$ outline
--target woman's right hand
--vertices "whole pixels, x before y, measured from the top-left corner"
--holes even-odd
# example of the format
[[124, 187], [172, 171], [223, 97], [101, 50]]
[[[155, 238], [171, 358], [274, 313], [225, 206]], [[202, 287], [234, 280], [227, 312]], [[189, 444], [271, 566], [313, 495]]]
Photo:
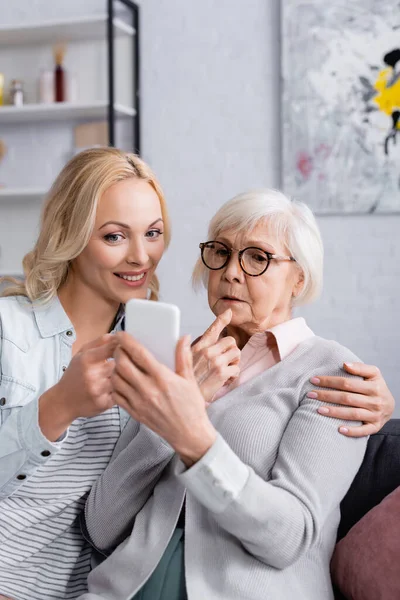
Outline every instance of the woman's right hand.
[[219, 315], [198, 341], [192, 346], [193, 366], [196, 379], [205, 400], [207, 404], [211, 403], [217, 391], [225, 384], [229, 381], [231, 382], [239, 376], [240, 370], [239, 366], [240, 356], [240, 351], [237, 346], [235, 339], [229, 336], [219, 339], [224, 328], [229, 324], [232, 317], [232, 311], [228, 308], [225, 312]]
[[59, 382], [42, 395], [39, 400], [39, 426], [44, 436], [51, 441], [57, 440], [77, 417], [93, 417], [112, 407], [114, 403], [112, 397], [111, 375], [114, 368], [114, 360], [107, 360], [113, 356], [117, 343], [115, 335], [107, 334], [85, 345], [81, 349], [72, 359]]

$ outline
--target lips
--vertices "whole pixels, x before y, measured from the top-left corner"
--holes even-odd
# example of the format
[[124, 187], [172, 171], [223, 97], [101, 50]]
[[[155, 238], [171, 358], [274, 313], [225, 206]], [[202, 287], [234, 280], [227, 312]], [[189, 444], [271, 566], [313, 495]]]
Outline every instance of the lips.
[[124, 281], [126, 285], [128, 285], [131, 287], [135, 287], [143, 285], [147, 278], [148, 269], [144, 269], [141, 271], [121, 271], [118, 273], [114, 273], [115, 276], [122, 281]]
[[135, 282], [139, 282], [143, 280], [146, 276], [148, 269], [137, 272], [115, 272], [114, 275], [124, 280], [124, 281]]
[[145, 273], [142, 274], [137, 276], [125, 275], [123, 275], [117, 274], [117, 276], [127, 281], [138, 281], [142, 280], [145, 276]]
[[220, 298], [222, 299], [220, 300], [226, 300], [242, 302], [243, 300], [234, 296], [224, 296]]

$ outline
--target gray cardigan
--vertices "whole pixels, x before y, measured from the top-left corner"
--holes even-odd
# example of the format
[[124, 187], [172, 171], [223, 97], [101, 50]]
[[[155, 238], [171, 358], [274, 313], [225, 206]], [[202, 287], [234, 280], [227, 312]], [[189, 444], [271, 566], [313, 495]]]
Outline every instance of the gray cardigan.
[[147, 580], [159, 561], [172, 535], [185, 499], [185, 575], [189, 600], [333, 600], [329, 568], [340, 516], [339, 505], [362, 462], [367, 440], [348, 438], [338, 433], [339, 421], [319, 416], [317, 412], [318, 402], [305, 396], [312, 388], [308, 378], [320, 374], [343, 375], [342, 362], [358, 360], [353, 354], [335, 342], [313, 337], [302, 343], [284, 360], [216, 401], [207, 411], [219, 434], [217, 441], [199, 462], [188, 470], [166, 443], [149, 430], [133, 421], [127, 425], [118, 443], [111, 463], [92, 490], [86, 505], [87, 529], [93, 543], [98, 549], [108, 552], [120, 542], [116, 550], [89, 575], [89, 593], [81, 596], [81, 600], [128, 600]]

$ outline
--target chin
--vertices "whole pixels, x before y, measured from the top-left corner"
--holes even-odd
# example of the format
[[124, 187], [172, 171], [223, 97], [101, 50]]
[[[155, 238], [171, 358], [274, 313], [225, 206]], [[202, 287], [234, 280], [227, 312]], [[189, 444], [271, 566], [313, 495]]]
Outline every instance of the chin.
[[230, 323], [231, 326], [238, 327], [242, 325], [248, 321], [249, 320], [244, 318], [237, 315], [233, 314]]
[[122, 300], [121, 298], [121, 303], [127, 304], [126, 303], [127, 301], [133, 299], [147, 299], [148, 295], [147, 292], [148, 292], [147, 288], [143, 288], [145, 289], [140, 289], [132, 291], [128, 291], [128, 293], [124, 294], [124, 298]]

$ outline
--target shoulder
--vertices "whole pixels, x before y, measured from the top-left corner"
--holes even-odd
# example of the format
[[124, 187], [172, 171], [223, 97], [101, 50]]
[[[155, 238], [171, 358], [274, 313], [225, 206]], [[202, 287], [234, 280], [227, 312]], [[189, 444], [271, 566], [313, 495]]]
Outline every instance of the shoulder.
[[34, 320], [34, 315], [33, 306], [30, 300], [24, 296], [10, 296], [6, 297], [0, 297], [0, 316], [2, 320], [17, 319]]
[[335, 375], [344, 376], [343, 362], [363, 362], [353, 352], [344, 346], [333, 340], [329, 340], [318, 336], [314, 336], [300, 344], [290, 357], [294, 369], [297, 369], [299, 377], [306, 379], [310, 376], [310, 372], [314, 375], [322, 374], [327, 375]]
[[19, 346], [28, 346], [33, 337], [37, 337], [38, 333], [35, 317], [31, 302], [28, 298], [21, 296], [0, 297], [0, 334], [1, 340], [7, 340]]
[[311, 340], [313, 343], [311, 344], [310, 351], [317, 361], [320, 356], [320, 360], [330, 360], [328, 359], [336, 360], [338, 359], [342, 361], [362, 362], [360, 358], [355, 355], [351, 350], [334, 340], [329, 340], [315, 335]]

